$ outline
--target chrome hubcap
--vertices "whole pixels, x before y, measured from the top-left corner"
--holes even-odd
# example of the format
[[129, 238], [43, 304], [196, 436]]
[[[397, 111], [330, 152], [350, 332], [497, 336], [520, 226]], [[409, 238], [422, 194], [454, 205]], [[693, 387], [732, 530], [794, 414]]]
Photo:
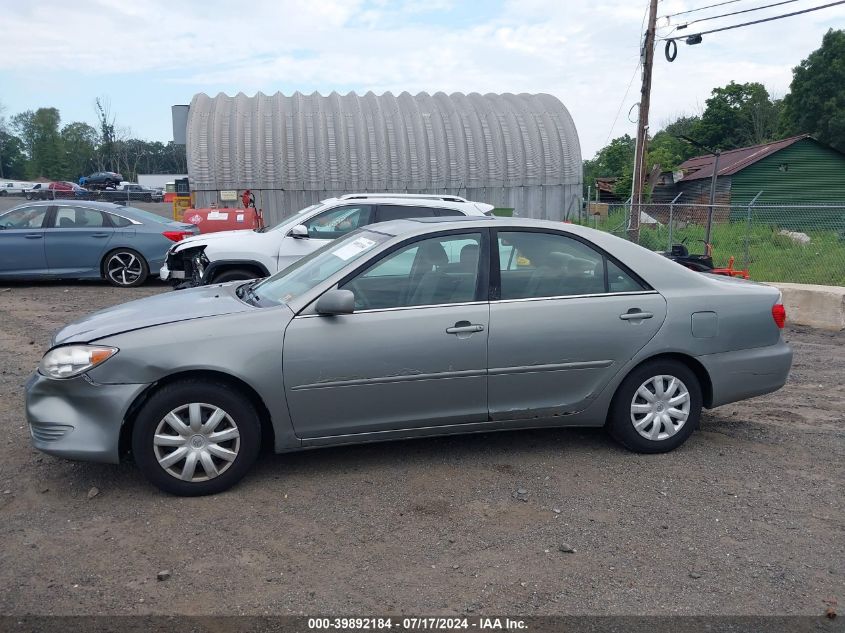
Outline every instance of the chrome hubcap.
[[106, 268], [109, 278], [120, 285], [128, 285], [138, 280], [143, 272], [141, 261], [132, 253], [124, 252], [120, 253], [116, 253], [109, 258]]
[[221, 408], [205, 403], [190, 403], [170, 411], [158, 424], [153, 439], [155, 456], [159, 464], [168, 474], [183, 481], [198, 482], [210, 480], [225, 472], [236, 459], [240, 446], [240, 438], [237, 426], [230, 416]]
[[688, 419], [690, 408], [690, 394], [685, 384], [674, 376], [660, 375], [646, 380], [636, 391], [631, 403], [631, 422], [639, 434], [646, 439], [657, 441], [666, 439], [676, 434], [684, 425]]

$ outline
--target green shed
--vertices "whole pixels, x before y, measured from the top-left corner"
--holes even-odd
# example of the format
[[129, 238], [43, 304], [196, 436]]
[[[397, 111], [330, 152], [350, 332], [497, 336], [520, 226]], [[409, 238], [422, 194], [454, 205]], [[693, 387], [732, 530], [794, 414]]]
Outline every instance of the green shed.
[[[771, 210], [781, 225], [805, 226], [833, 221], [840, 224], [845, 216], [845, 155], [805, 134], [765, 144], [726, 151], [719, 156], [716, 202], [720, 205], [731, 205], [731, 219], [745, 217], [743, 209], [760, 193], [755, 203], [761, 207], [765, 205], [830, 205], [830, 209], [799, 210]], [[690, 159], [678, 166], [684, 176], [674, 183], [672, 195], [683, 192], [682, 200], [686, 204], [708, 204], [715, 161], [715, 156], [711, 154]]]

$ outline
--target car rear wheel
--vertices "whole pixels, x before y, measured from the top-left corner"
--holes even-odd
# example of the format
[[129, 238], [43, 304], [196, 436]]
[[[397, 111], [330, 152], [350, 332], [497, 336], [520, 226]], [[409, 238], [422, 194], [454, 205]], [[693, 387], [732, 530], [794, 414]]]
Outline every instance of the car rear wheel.
[[258, 456], [261, 440], [260, 420], [254, 406], [244, 397], [227, 384], [195, 380], [184, 380], [164, 387], [155, 393], [140, 410], [133, 429], [132, 448], [136, 463], [150, 482], [166, 492], [183, 496], [199, 496], [222, 492], [238, 482], [247, 472]]
[[149, 274], [148, 264], [142, 255], [131, 249], [118, 249], [107, 254], [103, 262], [103, 273], [107, 281], [114, 286], [123, 287], [134, 287], [143, 284]]
[[254, 272], [247, 269], [228, 269], [215, 274], [213, 278], [213, 283], [223, 283], [233, 281], [254, 279], [258, 276]]
[[618, 388], [611, 405], [607, 426], [612, 436], [630, 450], [642, 453], [657, 453], [670, 451], [683, 444], [699, 424], [702, 404], [701, 388], [696, 376], [687, 366], [677, 360], [665, 359], [646, 363], [632, 371]]

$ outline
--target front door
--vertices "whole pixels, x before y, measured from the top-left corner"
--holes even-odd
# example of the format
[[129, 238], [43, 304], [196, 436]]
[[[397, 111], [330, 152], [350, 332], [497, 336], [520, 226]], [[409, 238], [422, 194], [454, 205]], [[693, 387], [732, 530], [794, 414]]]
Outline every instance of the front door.
[[489, 398], [491, 419], [549, 418], [583, 410], [621, 368], [657, 333], [666, 315], [666, 303], [663, 297], [646, 286], [631, 273], [586, 243], [559, 233], [500, 231], [497, 238], [500, 275], [498, 286], [499, 299], [491, 303], [489, 351]]
[[285, 390], [295, 430], [301, 438], [314, 438], [487, 421], [487, 344], [489, 313], [484, 275], [479, 275], [482, 232], [435, 236], [404, 245], [340, 286], [356, 294], [356, 310], [353, 314], [334, 316], [303, 314], [293, 319], [285, 334], [283, 368]]
[[57, 204], [51, 226], [46, 233], [46, 251], [48, 266], [52, 275], [84, 274], [93, 270], [98, 272], [103, 256], [114, 233], [114, 229], [104, 213], [97, 210], [70, 204]]
[[0, 277], [31, 276], [44, 275], [48, 273], [45, 251], [44, 225], [49, 206], [32, 206], [19, 208], [0, 216]]

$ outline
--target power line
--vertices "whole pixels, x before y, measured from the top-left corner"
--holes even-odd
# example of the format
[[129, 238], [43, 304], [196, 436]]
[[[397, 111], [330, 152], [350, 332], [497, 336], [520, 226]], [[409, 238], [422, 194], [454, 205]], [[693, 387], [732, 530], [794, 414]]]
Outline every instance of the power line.
[[693, 20], [677, 27], [678, 29], [682, 29], [692, 24], [699, 22], [722, 18], [745, 13], [752, 12], [778, 6], [796, 2], [799, 0], [782, 0], [782, 1], [774, 3], [751, 8], [718, 15], [710, 16]]
[[[642, 63], [642, 41], [638, 46], [638, 61], [635, 67], [623, 97], [618, 108], [605, 143], [605, 147], [609, 143], [620, 114], [628, 95], [636, 74]], [[642, 38], [643, 29], [645, 25], [645, 21], [649, 11], [649, 6], [647, 3], [641, 20], [640, 37]]]
[[620, 114], [630, 90], [637, 72], [638, 71], [642, 62], [638, 61], [637, 65], [636, 65], [623, 97], [620, 103], [615, 116], [605, 143], [605, 147], [609, 143]]
[[662, 16], [659, 19], [674, 17], [679, 15], [683, 15], [700, 11], [733, 3], [743, 1], [741, 0], [726, 0], [726, 1], [698, 8], [680, 12], [674, 14], [670, 14]]
[[[685, 37], [689, 39], [694, 38], [699, 38], [706, 34], [710, 34], [762, 23], [802, 14], [838, 5], [845, 4], [845, 0], [838, 0], [838, 1], [798, 11], [753, 21], [700, 32]], [[660, 38], [665, 41], [679, 39], [672, 37]]]

